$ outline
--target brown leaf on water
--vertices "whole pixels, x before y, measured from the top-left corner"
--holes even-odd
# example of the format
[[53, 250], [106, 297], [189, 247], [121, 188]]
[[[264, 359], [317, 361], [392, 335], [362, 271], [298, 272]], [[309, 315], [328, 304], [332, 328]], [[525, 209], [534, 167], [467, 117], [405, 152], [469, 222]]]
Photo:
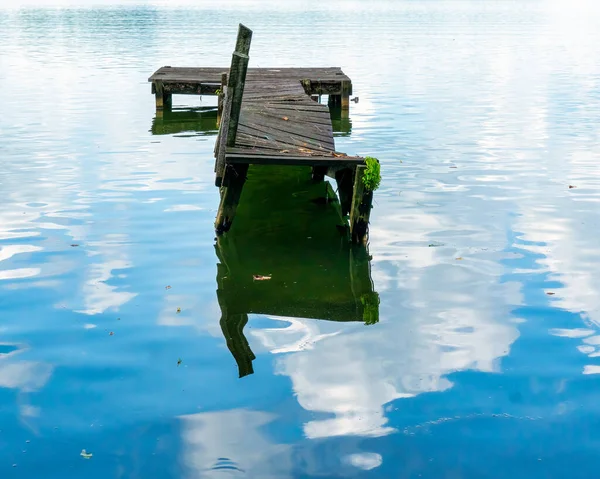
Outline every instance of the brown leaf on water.
[[181, 313], [181, 308], [178, 307], [176, 311], [176, 313], [179, 313], [177, 314]]
[[266, 276], [260, 275], [253, 275], [253, 280], [256, 281], [260, 281], [271, 280], [272, 276], [270, 275]]
[[168, 285], [164, 288], [167, 290], [171, 289], [171, 287], [172, 286]]
[[569, 185], [569, 189], [577, 188], [577, 186], [571, 185]]
[[284, 116], [284, 117], [281, 118], [285, 121], [288, 121], [289, 119], [289, 118]]
[[547, 292], [546, 294], [551, 296], [556, 294], [553, 292]]
[[456, 260], [463, 260], [463, 258], [461, 257], [457, 257]]

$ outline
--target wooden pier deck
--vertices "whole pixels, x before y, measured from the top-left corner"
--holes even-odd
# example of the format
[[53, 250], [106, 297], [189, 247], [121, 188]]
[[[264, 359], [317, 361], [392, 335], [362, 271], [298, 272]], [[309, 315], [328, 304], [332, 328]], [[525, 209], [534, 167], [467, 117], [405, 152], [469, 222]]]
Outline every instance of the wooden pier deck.
[[[365, 192], [362, 183], [365, 159], [336, 152], [329, 108], [335, 107], [348, 111], [353, 84], [340, 68], [248, 68], [249, 52], [252, 32], [241, 24], [230, 68], [186, 68], [165, 66], [156, 71], [149, 79], [156, 98], [156, 110], [170, 108], [172, 94], [219, 95], [220, 127], [215, 149], [215, 184], [220, 187], [221, 201], [215, 225], [218, 234], [228, 231], [232, 223], [246, 177], [248, 166], [252, 164], [301, 165], [312, 167], [314, 181], [322, 181], [325, 175], [336, 179], [343, 215], [350, 214], [350, 226], [353, 240], [360, 243], [366, 239], [373, 192]], [[315, 96], [329, 95], [328, 106], [315, 101]]]

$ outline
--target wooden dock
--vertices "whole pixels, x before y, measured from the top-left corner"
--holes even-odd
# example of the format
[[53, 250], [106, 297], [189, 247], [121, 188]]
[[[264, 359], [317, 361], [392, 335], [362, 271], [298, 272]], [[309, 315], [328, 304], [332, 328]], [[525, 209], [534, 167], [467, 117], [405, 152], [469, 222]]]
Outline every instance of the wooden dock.
[[[241, 24], [230, 68], [179, 68], [167, 66], [160, 68], [149, 78], [156, 101], [157, 111], [170, 108], [172, 94], [218, 95], [220, 126], [215, 149], [215, 184], [220, 188], [221, 200], [215, 224], [216, 232], [220, 234], [230, 229], [241, 196], [249, 165], [301, 165], [311, 167], [313, 181], [323, 181], [325, 175], [336, 179], [342, 213], [350, 216], [351, 239], [358, 243], [366, 241], [373, 194], [364, 188], [363, 179], [366, 167], [364, 158], [336, 152], [329, 108], [339, 108], [344, 112], [348, 112], [352, 87], [351, 80], [338, 68], [248, 68], [249, 54], [252, 32]], [[316, 101], [320, 95], [329, 95], [328, 106]]]

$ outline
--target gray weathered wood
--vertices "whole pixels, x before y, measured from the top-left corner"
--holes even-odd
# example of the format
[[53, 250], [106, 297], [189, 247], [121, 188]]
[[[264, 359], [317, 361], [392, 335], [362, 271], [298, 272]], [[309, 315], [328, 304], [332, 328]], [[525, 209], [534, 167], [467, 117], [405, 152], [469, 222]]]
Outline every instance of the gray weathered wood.
[[365, 243], [368, 236], [368, 226], [372, 207], [373, 193], [365, 188], [363, 177], [366, 168], [363, 164], [356, 167], [352, 205], [350, 215], [350, 224], [352, 241], [355, 243]]
[[239, 165], [227, 165], [223, 181], [223, 185], [220, 191], [221, 195], [221, 199], [215, 223], [215, 229], [218, 235], [228, 231], [231, 226], [236, 213], [237, 208], [245, 181], [248, 168], [248, 164], [241, 164]]
[[234, 154], [228, 149], [226, 156], [226, 164], [258, 164], [273, 165], [318, 166], [328, 167], [331, 166], [353, 166], [364, 163], [364, 159], [357, 157], [346, 157], [342, 158], [329, 156], [311, 156], [271, 155], [266, 154], [262, 151], [256, 153], [246, 150], [246, 153], [242, 153], [245, 149], [236, 148]]
[[250, 48], [252, 36], [252, 31], [248, 28], [243, 25], [244, 24], [239, 24], [237, 37], [235, 51], [247, 55], [249, 55]]
[[217, 122], [218, 126], [220, 126], [223, 113], [223, 109], [225, 96], [225, 91], [227, 83], [227, 77], [228, 77], [227, 73], [222, 73], [221, 80], [221, 87], [219, 92], [218, 101], [218, 105]]
[[216, 143], [216, 150], [215, 155], [216, 159], [215, 168], [215, 186], [219, 187], [222, 185], [222, 181], [224, 174], [226, 162], [227, 136], [228, 127], [230, 120], [232, 102], [232, 98], [228, 93], [228, 89], [226, 88], [223, 110], [223, 115], [221, 120], [219, 132]]

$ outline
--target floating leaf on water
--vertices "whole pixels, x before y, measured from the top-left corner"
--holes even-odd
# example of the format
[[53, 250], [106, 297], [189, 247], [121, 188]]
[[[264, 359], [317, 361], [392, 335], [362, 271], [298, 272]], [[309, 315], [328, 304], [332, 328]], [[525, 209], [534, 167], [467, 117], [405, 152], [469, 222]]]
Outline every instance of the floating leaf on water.
[[171, 287], [172, 286], [168, 285], [164, 288], [167, 290], [171, 289]]
[[72, 244], [69, 246], [73, 247], [77, 247], [80, 245], [78, 244]]
[[464, 259], [461, 257], [457, 257], [456, 260], [460, 260], [459, 261]]
[[253, 280], [256, 281], [260, 281], [271, 280], [272, 276], [270, 275], [266, 276], [260, 275], [253, 275]]
[[577, 188], [577, 187], [573, 185], [569, 185], [569, 189]]
[[181, 313], [181, 308], [178, 307], [176, 311], [176, 313]]
[[80, 454], [83, 458], [88, 459], [92, 458], [93, 454], [91, 453], [87, 453], [86, 449], [83, 449]]
[[546, 294], [551, 296], [556, 294], [553, 292], [547, 292]]
[[111, 331], [109, 334], [109, 336], [113, 336], [114, 334], [115, 333]]
[[178, 366], [182, 363], [182, 359], [180, 358], [178, 358], [177, 365]]

